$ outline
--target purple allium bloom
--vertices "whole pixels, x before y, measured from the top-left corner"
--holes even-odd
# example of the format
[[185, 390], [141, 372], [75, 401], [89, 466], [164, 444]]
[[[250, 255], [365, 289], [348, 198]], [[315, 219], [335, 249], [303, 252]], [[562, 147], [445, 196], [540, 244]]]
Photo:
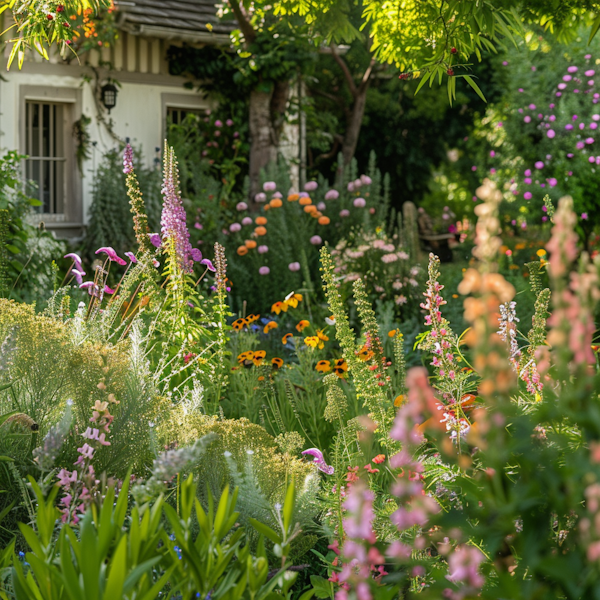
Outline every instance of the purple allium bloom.
[[216, 269], [213, 264], [209, 259], [203, 259], [199, 262], [203, 265], [206, 266], [207, 269], [212, 272], [216, 272]]
[[149, 237], [151, 244], [157, 248], [161, 248], [162, 242], [160, 236], [158, 233], [151, 233], [153, 234], [149, 234]]
[[320, 211], [322, 211], [326, 210], [326, 206], [324, 202], [319, 202], [317, 205], [317, 209]]
[[579, 125], [579, 129], [582, 130], [585, 128], [585, 124], [584, 123], [580, 123]]
[[303, 192], [299, 192], [298, 197], [299, 195], [299, 198], [309, 197], [309, 193], [305, 191], [301, 191]]
[[528, 191], [526, 191], [523, 195], [524, 199], [528, 200], [532, 198], [532, 193]]
[[350, 214], [349, 210], [345, 209], [342, 209], [339, 214], [341, 218], [345, 218], [349, 216]]
[[310, 192], [315, 191], [318, 187], [318, 183], [315, 181], [308, 181], [304, 186], [304, 190], [308, 192]]
[[108, 259], [112, 262], [116, 262], [123, 266], [127, 264], [123, 259], [118, 256], [115, 250], [111, 247], [101, 247], [94, 253], [96, 254], [103, 253], [107, 254]]
[[266, 192], [272, 192], [276, 191], [277, 186], [276, 183], [272, 181], [268, 181], [263, 184], [263, 190]]
[[556, 92], [556, 97], [558, 97], [562, 96], [562, 92], [558, 91], [560, 92]]
[[315, 235], [310, 238], [310, 243], [314, 245], [319, 245], [322, 243], [322, 239], [320, 236], [316, 235]]
[[265, 266], [263, 266], [259, 268], [259, 274], [262, 275], [267, 275], [271, 272], [270, 271], [269, 267]]
[[590, 145], [594, 143], [594, 138], [590, 137], [587, 137], [585, 141], [586, 144]]
[[261, 254], [267, 253], [269, 250], [268, 246], [266, 245], [259, 245], [257, 249], [258, 253]]
[[556, 116], [554, 115], [550, 115], [549, 117], [549, 121], [554, 122], [556, 120]]
[[232, 119], [227, 119], [226, 121], [226, 125], [229, 127], [233, 126], [234, 122]]
[[489, 154], [491, 158], [495, 157], [495, 151], [493, 150], [491, 150]]
[[559, 83], [561, 84], [557, 84], [559, 85], [557, 86], [559, 90], [564, 90], [567, 86], [567, 84], [565, 83]]
[[524, 117], [523, 121], [526, 123], [532, 122], [531, 121], [531, 117], [528, 115]]
[[524, 172], [524, 175], [528, 177], [531, 176], [531, 172], [532, 173], [530, 169], [526, 169]]
[[301, 266], [299, 262], [293, 262], [288, 265], [289, 270], [295, 272], [300, 270]]
[[578, 67], [576, 66], [569, 66], [567, 70], [570, 73], [574, 73], [578, 71]]
[[535, 110], [536, 109], [536, 105], [535, 104], [531, 104], [527, 107], [531, 110]]
[[282, 193], [278, 191], [276, 191], [276, 192], [272, 194], [272, 198], [275, 199], [282, 199], [283, 197]]
[[317, 468], [328, 475], [332, 475], [334, 472], [334, 467], [329, 465], [325, 462], [324, 457], [321, 451], [316, 448], [312, 448], [302, 452], [303, 455], [308, 455], [313, 457], [313, 462]]
[[354, 184], [353, 182], [349, 182], [347, 186], [347, 190], [351, 192], [354, 191]]
[[585, 212], [581, 214], [581, 218], [584, 220], [587, 220], [588, 218], [588, 214]]
[[70, 270], [72, 271], [71, 272], [74, 276], [76, 280], [78, 285], [81, 285], [83, 281], [82, 277], [86, 275], [86, 273], [85, 272], [74, 268]]
[[573, 130], [573, 125], [571, 124], [566, 124], [565, 126], [565, 130]]
[[216, 120], [215, 123], [215, 127], [219, 127], [218, 128], [222, 127], [223, 124], [222, 123], [220, 120]]
[[69, 253], [65, 255], [64, 256], [65, 259], [69, 258], [70, 259], [74, 262], [74, 267], [79, 270], [81, 271], [82, 269], [82, 261], [79, 255], [75, 253]]
[[179, 188], [177, 166], [173, 149], [169, 148], [165, 154], [164, 177], [162, 192], [164, 198], [161, 219], [161, 231], [163, 238], [170, 240], [179, 266], [184, 272], [191, 273], [193, 269], [193, 263], [190, 255], [192, 249], [189, 239], [189, 233], [186, 222], [186, 215]]
[[534, 165], [536, 169], [540, 170], [544, 168], [544, 163], [541, 161], [536, 161], [536, 163]]
[[244, 217], [242, 220], [241, 224], [244, 226], [252, 225], [253, 223], [253, 222], [252, 218], [248, 217]]
[[123, 154], [123, 174], [129, 174], [133, 172], [133, 152], [132, 148], [130, 144], [126, 144]]
[[591, 155], [588, 159], [589, 164], [590, 163], [594, 163], [595, 162], [595, 158], [592, 156]]
[[578, 141], [576, 145], [576, 148], [579, 150], [583, 149], [585, 145], [583, 141]]
[[135, 264], [138, 262], [135, 256], [132, 252], [125, 252], [124, 254], [130, 261], [130, 262]]
[[[549, 178], [548, 181], [549, 186], [551, 187], [555, 187], [557, 184], [557, 179], [555, 178]], [[544, 208], [546, 208], [545, 206]]]
[[267, 199], [266, 194], [262, 192], [260, 192], [255, 195], [255, 202], [260, 203], [264, 203]]
[[572, 76], [568, 75], [566, 75], [562, 77], [563, 81], [568, 82], [572, 80]]
[[104, 293], [107, 294], [111, 295], [115, 293], [115, 290], [111, 288], [107, 285], [105, 285], [104, 289]]
[[200, 250], [196, 248], [191, 248], [190, 252], [190, 256], [191, 258], [194, 262], [198, 262], [202, 261], [202, 254]]
[[523, 112], [523, 108], [519, 108], [518, 111], [521, 115]]
[[508, 64], [508, 60], [507, 62], [506, 60], [502, 62], [503, 67], [504, 66], [508, 66], [509, 62]]
[[339, 192], [334, 189], [330, 189], [325, 195], [325, 200], [336, 200], [339, 196]]
[[471, 168], [471, 169], [473, 172], [477, 171], [477, 166], [473, 165]]
[[547, 137], [551, 139], [555, 137], [555, 131], [553, 129], [549, 129], [547, 132]]
[[247, 203], [242, 201], [237, 203], [236, 208], [239, 211], [243, 211], [248, 209], [248, 205], [246, 204]]
[[363, 185], [371, 185], [372, 183], [372, 179], [368, 176], [363, 174], [363, 175], [360, 176], [361, 182], [362, 180]]
[[238, 232], [241, 230], [242, 226], [240, 223], [235, 222], [230, 225], [229, 228], [230, 231], [236, 233], [234, 232]]
[[532, 179], [530, 177], [526, 177], [525, 179], [524, 177], [524, 183], [528, 185], [530, 185], [532, 183]]

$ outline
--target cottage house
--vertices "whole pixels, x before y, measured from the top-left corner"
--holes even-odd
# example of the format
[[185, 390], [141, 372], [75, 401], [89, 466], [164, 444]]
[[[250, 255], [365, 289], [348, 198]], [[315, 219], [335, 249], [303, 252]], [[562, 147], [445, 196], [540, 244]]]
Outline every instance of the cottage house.
[[[40, 220], [59, 237], [77, 237], [82, 234], [92, 199], [94, 173], [103, 154], [127, 138], [136, 146], [142, 148], [146, 160], [151, 164], [160, 151], [168, 117], [179, 121], [187, 111], [199, 111], [209, 107], [209, 101], [196, 91], [184, 88], [185, 79], [169, 74], [166, 51], [171, 44], [228, 44], [232, 23], [220, 23], [214, 0], [123, 0], [116, 3], [116, 22], [118, 37], [114, 44], [91, 51], [67, 61], [54, 54], [48, 62], [34, 52], [28, 56], [21, 71], [14, 65], [0, 80], [0, 151], [17, 150], [26, 157], [24, 168], [25, 176], [37, 184], [36, 193], [42, 205], [34, 218]], [[87, 128], [91, 140], [90, 157], [77, 167], [77, 142], [73, 128], [83, 117], [91, 119]], [[118, 82], [114, 106], [108, 110], [114, 99], [111, 81]], [[5, 49], [5, 65], [9, 48]]]

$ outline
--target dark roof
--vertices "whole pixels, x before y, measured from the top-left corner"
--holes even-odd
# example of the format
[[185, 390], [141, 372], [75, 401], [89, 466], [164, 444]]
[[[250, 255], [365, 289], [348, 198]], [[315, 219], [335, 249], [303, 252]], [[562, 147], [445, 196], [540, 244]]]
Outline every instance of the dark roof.
[[161, 30], [165, 33], [159, 37], [168, 37], [174, 39], [187, 39], [195, 37], [209, 41], [212, 37], [216, 41], [223, 36], [227, 36], [238, 24], [234, 21], [221, 21], [217, 15], [217, 4], [212, 0], [116, 0], [115, 4], [120, 14], [119, 20], [121, 27], [133, 33], [146, 34], [156, 34]]

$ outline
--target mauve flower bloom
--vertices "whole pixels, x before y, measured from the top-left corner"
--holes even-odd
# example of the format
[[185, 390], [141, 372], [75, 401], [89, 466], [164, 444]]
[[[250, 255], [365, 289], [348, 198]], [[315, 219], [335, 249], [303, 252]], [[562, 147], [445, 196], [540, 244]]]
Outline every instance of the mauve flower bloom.
[[151, 233], [153, 234], [149, 234], [149, 237], [150, 241], [155, 247], [160, 248], [162, 244], [162, 242], [159, 234], [157, 233]]
[[229, 227], [229, 230], [232, 232], [237, 232], [241, 230], [242, 225], [240, 223], [234, 222], [236, 223], [232, 223]]
[[298, 193], [299, 198], [309, 197], [309, 196], [308, 192], [304, 191]]
[[272, 198], [275, 199], [282, 199], [283, 197], [282, 193], [278, 191], [276, 191], [276, 192], [272, 194]]
[[590, 125], [590, 129], [594, 130], [598, 128], [598, 124], [594, 122], [593, 121]]
[[223, 125], [221, 121], [220, 120], [216, 120], [215, 122], [215, 126], [220, 128]]
[[71, 275], [72, 273], [75, 278], [77, 283], [79, 285], [81, 285], [83, 280], [82, 278], [87, 274], [85, 272], [77, 269], [76, 268], [72, 268], [71, 271]]
[[532, 198], [532, 193], [528, 191], [526, 191], [523, 195], [524, 199], [528, 200]]
[[567, 86], [567, 84], [565, 83], [559, 83], [561, 84], [557, 84], [559, 85], [557, 86], [559, 90], [564, 90]]
[[362, 180], [363, 185], [370, 185], [372, 184], [372, 180], [368, 175], [364, 175], [364, 174], [360, 176], [361, 182]]
[[550, 128], [547, 132], [547, 137], [551, 139], [555, 137], [555, 131], [551, 129]]
[[528, 177], [531, 176], [531, 171], [530, 169], [527, 169], [524, 171], [524, 175]]
[[196, 248], [192, 248], [190, 251], [190, 258], [195, 262], [200, 262], [202, 259], [202, 254], [200, 250]]
[[531, 121], [531, 117], [528, 115], [524, 117], [523, 121], [526, 123], [532, 122]]
[[293, 262], [288, 265], [290, 271], [291, 271], [295, 272], [300, 270], [301, 266], [299, 262]]
[[317, 205], [317, 209], [320, 211], [322, 211], [326, 210], [326, 206], [324, 202], [319, 202]]
[[311, 192], [316, 190], [318, 187], [318, 183], [315, 181], [308, 181], [304, 186], [304, 190], [308, 191], [306, 192]]
[[584, 148], [585, 144], [583, 141], [578, 141], [576, 145], [576, 148], [580, 150]]
[[268, 181], [263, 184], [263, 190], [266, 192], [272, 192], [276, 191], [277, 185], [276, 187], [276, 183], [272, 181]]
[[556, 92], [556, 97], [558, 97], [562, 96], [562, 92]]
[[133, 151], [131, 145], [127, 144], [124, 150], [123, 155], [123, 174], [129, 174], [133, 172]]
[[508, 60], [507, 62], [506, 60], [502, 62], [503, 67], [504, 66], [508, 66], [509, 62], [508, 64]]
[[477, 166], [473, 165], [471, 168], [471, 169], [473, 172], [477, 171]]
[[246, 226], [254, 224], [252, 218], [248, 217], [244, 217], [242, 220], [242, 225]]
[[262, 275], [267, 275], [271, 272], [270, 271], [269, 267], [265, 266], [263, 266], [259, 268], [259, 274]]
[[565, 130], [573, 130], [573, 125], [571, 124], [566, 124], [565, 126]]
[[322, 243], [322, 239], [320, 236], [316, 235], [315, 235], [310, 238], [310, 243], [314, 245], [319, 245]]
[[221, 135], [221, 131], [217, 130], [217, 132], [216, 130], [214, 134], [215, 136], [216, 137], [220, 137]]
[[[555, 178], [549, 178], [548, 181], [548, 185], [549, 183], [550, 187], [555, 187], [557, 184], [557, 179]], [[545, 206], [544, 208], [546, 208]]]
[[107, 294], [111, 295], [115, 293], [115, 290], [111, 288], [107, 285], [105, 285], [104, 289], [104, 293]]
[[524, 179], [524, 183], [528, 185], [530, 185], [532, 183], [532, 179], [529, 177], [525, 178]]
[[365, 206], [366, 204], [366, 202], [364, 198], [360, 197], [354, 199], [353, 204], [356, 207], [361, 208]]
[[572, 80], [572, 76], [568, 75], [566, 75], [562, 77], [563, 81], [568, 82]]
[[493, 150], [491, 150], [489, 154], [491, 158], [495, 157], [495, 151]]
[[320, 470], [325, 473], [330, 475], [334, 473], [334, 467], [329, 465], [325, 462], [324, 457], [321, 451], [316, 448], [312, 448], [302, 452], [303, 455], [308, 455], [313, 457], [313, 462], [317, 467]]
[[581, 214], [581, 218], [584, 220], [587, 220], [588, 218], [588, 214], [585, 212]]
[[212, 272], [216, 272], [216, 269], [210, 259], [203, 259], [199, 262], [203, 265], [206, 266], [207, 269]]
[[531, 110], [535, 110], [536, 109], [536, 105], [535, 104], [531, 104], [527, 107]]
[[534, 165], [536, 169], [540, 170], [544, 168], [544, 163], [541, 161], [536, 161], [536, 163]]
[[255, 195], [255, 202], [260, 203], [262, 203], [266, 201], [267, 199], [266, 194], [262, 192], [260, 192]]
[[63, 256], [66, 260], [68, 258], [72, 260], [74, 264], [74, 267], [80, 271], [82, 271], [82, 261], [79, 255], [75, 253], [69, 253]]
[[595, 162], [595, 158], [592, 156], [591, 155], [588, 159], [589, 164], [590, 163], [594, 163]]
[[138, 262], [136, 257], [135, 256], [132, 252], [125, 252], [124, 254], [130, 261], [130, 262], [135, 264]]
[[325, 200], [336, 200], [339, 196], [339, 192], [334, 189], [330, 189], [325, 195]]
[[578, 71], [578, 67], [576, 66], [569, 66], [567, 70], [570, 73], [574, 73]]
[[556, 116], [554, 115], [550, 115], [549, 118], [550, 121], [553, 122], [556, 120]]
[[258, 253], [261, 254], [267, 253], [269, 250], [268, 246], [266, 245], [259, 245], [257, 249]]
[[350, 214], [349, 210], [345, 209], [342, 209], [339, 214], [341, 218], [345, 218], [349, 216]]
[[354, 191], [354, 184], [353, 182], [349, 182], [347, 186], [347, 190], [351, 192]]
[[111, 247], [101, 247], [94, 253], [96, 254], [103, 253], [107, 254], [108, 259], [112, 262], [116, 262], [123, 266], [127, 264], [123, 259], [118, 256], [115, 250]]
[[588, 137], [587, 139], [586, 137], [585, 143], [589, 145], [594, 143], [594, 138]]
[[226, 125], [230, 127], [234, 124], [234, 121], [231, 119], [227, 119], [226, 121]]
[[363, 184], [362, 180], [359, 178], [354, 181], [354, 186], [355, 190], [359, 189]]
[[236, 209], [239, 211], [247, 210], [248, 209], [248, 205], [244, 202], [243, 201], [236, 204]]

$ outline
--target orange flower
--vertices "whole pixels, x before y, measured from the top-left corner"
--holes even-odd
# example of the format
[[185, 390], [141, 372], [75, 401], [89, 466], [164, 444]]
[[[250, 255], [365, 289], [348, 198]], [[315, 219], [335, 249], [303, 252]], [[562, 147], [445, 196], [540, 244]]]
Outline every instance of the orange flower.
[[304, 207], [304, 211], [307, 213], [313, 213], [317, 211], [317, 207], [311, 204]]
[[287, 344], [287, 343], [289, 339], [290, 338], [294, 337], [292, 333], [287, 333], [283, 336], [282, 341], [282, 342], [284, 345]]
[[394, 401], [394, 406], [396, 407], [400, 407], [404, 402], [404, 395], [400, 395], [396, 397]]
[[299, 302], [303, 301], [303, 296], [294, 292], [292, 292], [284, 299], [284, 304], [293, 308], [297, 307]]
[[307, 320], [301, 320], [296, 326], [296, 328], [298, 332], [302, 332], [305, 328], [310, 326], [310, 322]]
[[254, 352], [254, 356], [253, 361], [255, 366], [260, 366], [266, 355], [266, 351], [262, 350], [261, 350]]
[[261, 236], [266, 235], [267, 231], [265, 227], [261, 226], [259, 226], [255, 228], [255, 233], [259, 236]]
[[322, 349], [324, 348], [324, 344], [322, 340], [317, 336], [309, 336], [304, 338], [304, 341], [306, 345], [313, 348], [317, 348]]
[[316, 364], [315, 368], [318, 372], [325, 373], [329, 372], [331, 369], [330, 361], [326, 360], [321, 360]]
[[272, 329], [278, 328], [278, 324], [274, 321], [270, 321], [264, 326], [263, 331], [266, 334]]
[[328, 336], [324, 334], [323, 330], [317, 330], [317, 336], [320, 340], [325, 341], [329, 341], [329, 337]]
[[272, 367], [275, 369], [278, 369], [282, 367], [283, 365], [283, 361], [282, 359], [277, 357], [273, 357], [271, 360]]
[[341, 378], [345, 375], [348, 369], [348, 366], [345, 360], [343, 358], [341, 359], [337, 359], [334, 364], [333, 370], [336, 375]]
[[298, 200], [299, 199], [299, 195], [298, 193], [294, 193], [289, 195], [288, 195], [287, 199], [289, 202], [293, 202]]
[[250, 324], [256, 321], [260, 318], [260, 314], [256, 315], [255, 314], [251, 314], [246, 317], [246, 319], [249, 325]]
[[268, 204], [266, 204], [263, 208], [264, 211], [268, 211], [270, 209], [270, 205]]
[[272, 208], [278, 208], [282, 206], [282, 200], [278, 198], [274, 198], [269, 203]]
[[246, 248], [251, 249], [252, 249], [256, 248], [257, 244], [258, 243], [254, 240], [246, 240], [245, 243]]
[[237, 254], [241, 256], [243, 256], [247, 254], [248, 250], [247, 246], [239, 246], [237, 250]]
[[370, 350], [364, 345], [357, 353], [357, 355], [361, 360], [365, 362], [369, 360], [373, 357], [374, 353]]
[[282, 311], [286, 313], [288, 309], [288, 305], [284, 302], [282, 302], [278, 301], [273, 304], [271, 308], [272, 312], [276, 313], [278, 316]]
[[377, 456], [372, 459], [372, 462], [376, 464], [380, 464], [384, 462], [386, 457], [385, 456], [384, 454], [378, 454]]
[[264, 381], [265, 377], [264, 379], [264, 375], [263, 377], [262, 375], [258, 377], [258, 381]]
[[[242, 364], [245, 366], [251, 366], [252, 362], [254, 358], [254, 352], [250, 351], [249, 351], [239, 354], [237, 358], [238, 362], [238, 363]], [[250, 365], [246, 365], [246, 362], [250, 362]]]
[[239, 318], [232, 323], [232, 326], [234, 330], [239, 331], [243, 329], [245, 327], [247, 327], [248, 323], [247, 319], [241, 318]]
[[299, 199], [299, 204], [303, 206], [311, 205], [312, 203], [312, 201], [310, 197], [303, 197]]
[[398, 330], [395, 329], [388, 332], [388, 337], [392, 338], [395, 337], [398, 331]]
[[265, 225], [267, 224], [267, 220], [266, 217], [260, 216], [258, 216], [255, 220], [256, 224], [259, 225]]
[[321, 212], [317, 210], [310, 213], [312, 217], [317, 219], [323, 216]]
[[326, 225], [330, 224], [330, 218], [326, 216], [320, 216], [318, 220], [318, 223], [321, 225]]

